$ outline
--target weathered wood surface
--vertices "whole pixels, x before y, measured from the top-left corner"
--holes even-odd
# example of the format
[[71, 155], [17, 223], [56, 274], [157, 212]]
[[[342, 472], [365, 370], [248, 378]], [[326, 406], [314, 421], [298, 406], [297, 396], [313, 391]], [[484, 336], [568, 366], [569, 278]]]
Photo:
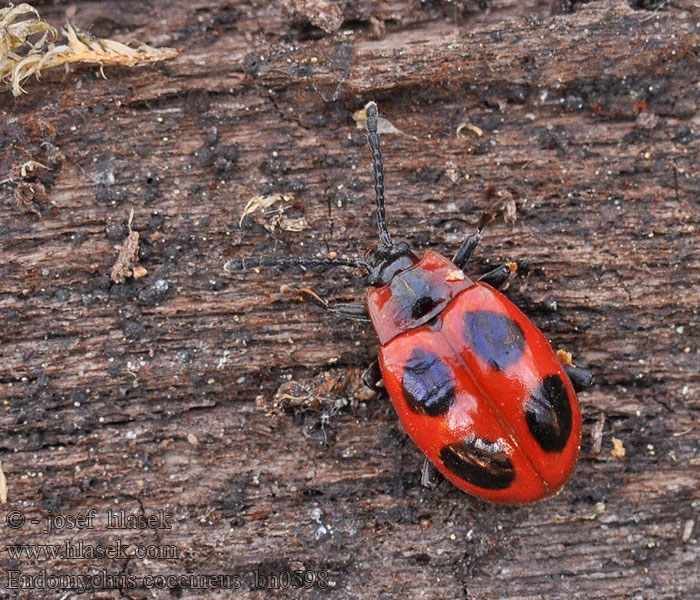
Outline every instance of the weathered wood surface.
[[[51, 2], [41, 14], [59, 25], [68, 6], [76, 6], [75, 23], [97, 35], [183, 48], [174, 61], [136, 70], [110, 69], [104, 81], [92, 67], [47, 74], [20, 99], [0, 95], [0, 163], [6, 172], [30, 159], [46, 163], [49, 141], [66, 157], [41, 177], [48, 196], [29, 205], [41, 214], [20, 211], [13, 201], [18, 181], [0, 186], [1, 460], [8, 484], [1, 528], [4, 543], [61, 544], [70, 537], [94, 544], [176, 546], [178, 559], [12, 559], [2, 547], [2, 598], [62, 598], [64, 591], [8, 588], [8, 573], [41, 574], [225, 574], [242, 576], [240, 590], [143, 589], [95, 589], [88, 598], [267, 598], [272, 592], [255, 590], [252, 572], [328, 571], [328, 589], [276, 591], [276, 597], [483, 599], [686, 599], [700, 596], [698, 537], [700, 273], [698, 201], [700, 190], [699, 12], [696, 2], [671, 2], [655, 13], [624, 2], [557, 3], [559, 16], [544, 2], [493, 2], [486, 13], [471, 2], [338, 2], [318, 29], [284, 2]], [[405, 135], [384, 136], [390, 226], [396, 237], [450, 254], [494, 196], [511, 209], [491, 225], [472, 266], [476, 273], [509, 258], [523, 266], [507, 292], [553, 340], [595, 371], [596, 385], [580, 397], [584, 418], [583, 456], [571, 481], [557, 498], [521, 509], [487, 505], [443, 483], [435, 492], [419, 487], [420, 454], [403, 433], [388, 401], [367, 396], [357, 379], [378, 349], [370, 327], [338, 320], [295, 298], [294, 290], [304, 285], [342, 302], [362, 297], [363, 285], [348, 270], [224, 273], [224, 262], [253, 254], [360, 255], [376, 241], [372, 220], [371, 166], [363, 134], [350, 118], [370, 98]], [[147, 276], [115, 285], [109, 278], [132, 208]], [[295, 195], [285, 216], [307, 222], [302, 231], [269, 230], [273, 217], [255, 213], [238, 223], [250, 198], [275, 193]], [[146, 515], [161, 509], [172, 515], [172, 530], [106, 530], [106, 509]], [[83, 513], [97, 509], [95, 530], [43, 532], [30, 519]], [[17, 530], [4, 524], [7, 511], [22, 510], [29, 522]], [[627, 456], [611, 457], [612, 437], [622, 440]]]

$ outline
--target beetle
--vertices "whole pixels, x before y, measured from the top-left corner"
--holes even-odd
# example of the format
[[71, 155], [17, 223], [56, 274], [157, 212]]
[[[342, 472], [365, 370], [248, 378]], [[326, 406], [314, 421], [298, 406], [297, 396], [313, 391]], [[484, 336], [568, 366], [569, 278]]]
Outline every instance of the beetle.
[[488, 215], [481, 216], [475, 233], [466, 237], [451, 260], [429, 249], [419, 258], [405, 242], [394, 243], [387, 228], [384, 201], [384, 172], [378, 127], [378, 110], [375, 101], [365, 105], [367, 134], [372, 156], [379, 245], [369, 251], [364, 259], [334, 258], [251, 257], [238, 262], [238, 267], [336, 265], [364, 269], [369, 287], [365, 305], [330, 304], [311, 290], [304, 290], [312, 300], [334, 315], [371, 321], [380, 343], [378, 369], [403, 427], [436, 470], [463, 491], [492, 502], [514, 504], [533, 502], [557, 493], [571, 475], [576, 463], [581, 441], [581, 416], [576, 392], [591, 384], [591, 372], [560, 362], [542, 332], [499, 290], [517, 266], [509, 262], [473, 280], [463, 270], [481, 239]]

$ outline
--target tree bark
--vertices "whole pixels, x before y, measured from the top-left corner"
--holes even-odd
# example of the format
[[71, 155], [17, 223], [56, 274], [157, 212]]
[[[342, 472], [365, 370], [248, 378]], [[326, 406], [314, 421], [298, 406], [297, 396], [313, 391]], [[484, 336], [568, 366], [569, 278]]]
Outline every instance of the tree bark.
[[[0, 456], [7, 486], [2, 525], [5, 544], [60, 545], [61, 556], [21, 556], [2, 548], [2, 598], [62, 598], [67, 591], [58, 576], [103, 576], [87, 583], [92, 598], [266, 598], [277, 584], [277, 597], [484, 599], [686, 599], [700, 596], [698, 536], [700, 269], [698, 230], [700, 124], [698, 8], [692, 1], [563, 3], [523, 2], [383, 2], [128, 2], [75, 2], [74, 24], [98, 36], [182, 48], [177, 59], [136, 69], [79, 67], [26, 82], [26, 96], [0, 95], [0, 181], [0, 306], [3, 317], [0, 375]], [[378, 352], [370, 324], [336, 319], [300, 298], [299, 288], [309, 288], [335, 302], [363, 301], [365, 290], [360, 274], [348, 268], [223, 270], [226, 262], [252, 256], [361, 256], [376, 243], [370, 151], [352, 116], [372, 98], [398, 133], [383, 135], [388, 224], [395, 239], [451, 256], [487, 208], [496, 211], [470, 269], [475, 276], [511, 259], [521, 268], [505, 292], [553, 341], [594, 372], [595, 386], [579, 395], [584, 421], [582, 455], [572, 478], [558, 497], [526, 507], [501, 507], [472, 498], [444, 482], [433, 492], [420, 486], [421, 454], [402, 431], [388, 399], [365, 391], [359, 377]], [[121, 555], [80, 557], [64, 553], [80, 541], [87, 547], [129, 545]], [[43, 17], [60, 26], [69, 3], [39, 5]], [[115, 283], [109, 276], [128, 237], [131, 247]], [[20, 174], [29, 159], [49, 167]]]

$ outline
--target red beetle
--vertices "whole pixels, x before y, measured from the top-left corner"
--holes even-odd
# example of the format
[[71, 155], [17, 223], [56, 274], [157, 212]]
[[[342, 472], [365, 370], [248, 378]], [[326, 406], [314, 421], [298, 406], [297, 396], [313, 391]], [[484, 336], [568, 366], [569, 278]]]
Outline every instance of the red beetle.
[[462, 270], [482, 237], [483, 217], [474, 234], [466, 238], [451, 261], [430, 249], [419, 259], [404, 242], [394, 245], [385, 224], [383, 170], [375, 102], [366, 105], [368, 137], [374, 164], [377, 219], [381, 245], [370, 251], [364, 260], [311, 258], [246, 258], [238, 265], [341, 265], [365, 269], [370, 287], [365, 306], [331, 305], [309, 290], [311, 297], [328, 311], [343, 317], [370, 319], [380, 341], [379, 364], [384, 383], [405, 430], [438, 471], [463, 491], [494, 502], [516, 504], [536, 501], [558, 492], [574, 470], [581, 441], [581, 417], [575, 390], [591, 385], [591, 372], [561, 363], [540, 330], [511, 302], [495, 289], [507, 280], [515, 265], [506, 264], [473, 281]]

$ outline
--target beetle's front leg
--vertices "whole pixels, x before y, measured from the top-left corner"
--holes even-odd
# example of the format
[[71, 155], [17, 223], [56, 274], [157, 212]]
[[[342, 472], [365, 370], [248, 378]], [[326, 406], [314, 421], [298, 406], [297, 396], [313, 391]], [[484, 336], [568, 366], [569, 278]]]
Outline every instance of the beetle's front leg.
[[472, 254], [476, 248], [483, 235], [483, 229], [489, 222], [493, 220], [493, 216], [489, 212], [484, 212], [480, 218], [475, 232], [466, 238], [465, 238], [457, 252], [453, 258], [453, 262], [462, 269], [464, 269]]
[[506, 283], [511, 276], [517, 269], [517, 264], [513, 262], [508, 262], [480, 276], [478, 280], [498, 289]]
[[593, 376], [590, 370], [583, 368], [574, 366], [572, 354], [560, 348], [556, 353], [558, 359], [568, 376], [576, 392], [582, 391], [590, 387], [593, 381]]

